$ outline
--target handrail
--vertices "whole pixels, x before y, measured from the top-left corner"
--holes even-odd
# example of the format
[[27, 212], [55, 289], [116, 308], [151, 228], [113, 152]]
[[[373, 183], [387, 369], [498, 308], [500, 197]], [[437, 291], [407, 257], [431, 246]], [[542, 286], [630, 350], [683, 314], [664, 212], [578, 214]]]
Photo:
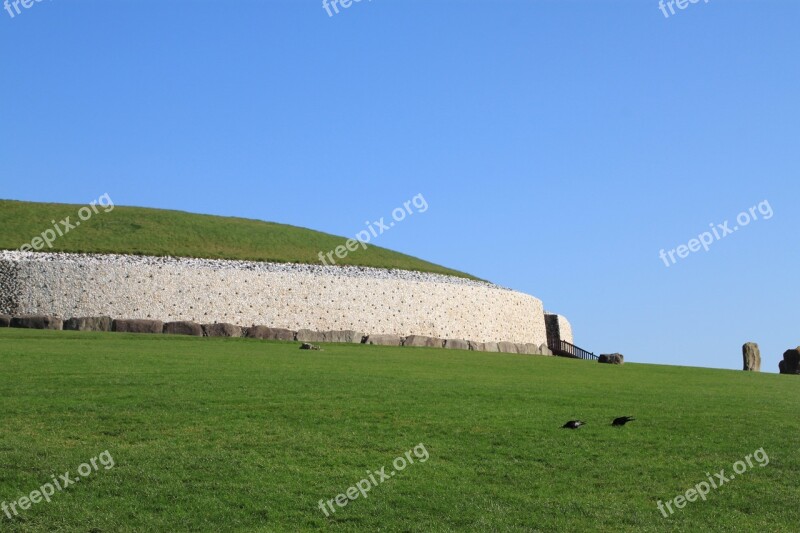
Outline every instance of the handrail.
[[561, 340], [554, 342], [549, 346], [554, 355], [586, 360], [597, 360], [598, 356], [593, 353], [578, 347], [566, 341]]

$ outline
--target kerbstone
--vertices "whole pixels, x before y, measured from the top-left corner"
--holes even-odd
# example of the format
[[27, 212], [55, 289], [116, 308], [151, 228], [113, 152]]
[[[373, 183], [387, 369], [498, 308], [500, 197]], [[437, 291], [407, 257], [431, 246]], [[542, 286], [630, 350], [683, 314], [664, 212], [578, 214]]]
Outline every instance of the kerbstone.
[[376, 335], [369, 335], [366, 339], [366, 344], [374, 345], [391, 346], [400, 346], [402, 342], [402, 338], [398, 335], [382, 334], [378, 334]]
[[243, 337], [243, 328], [237, 325], [226, 323], [215, 323], [213, 324], [203, 324], [202, 326], [204, 335], [208, 337]]
[[112, 331], [124, 333], [132, 333], [161, 334], [163, 331], [163, 322], [159, 320], [139, 319], [115, 319], [112, 323]]
[[103, 317], [74, 317], [64, 321], [63, 328], [65, 330], [83, 331], [106, 332], [112, 331], [112, 325], [113, 321], [111, 317], [105, 316]]
[[295, 332], [284, 328], [274, 328], [258, 325], [260, 326], [253, 326], [247, 329], [246, 337], [267, 340], [272, 340], [295, 341]]
[[39, 329], [56, 330], [63, 330], [63, 320], [57, 317], [38, 315], [13, 317], [10, 322], [10, 327], [17, 328]]
[[418, 347], [431, 347], [442, 348], [444, 344], [444, 340], [439, 338], [423, 336], [419, 335], [410, 335], [404, 339], [403, 346]]
[[469, 350], [469, 344], [466, 340], [460, 339], [446, 339], [444, 344], [444, 348], [448, 349], [465, 350]]
[[201, 325], [197, 323], [188, 321], [176, 321], [163, 324], [163, 333], [166, 334], [180, 335], [203, 336], [203, 329]]

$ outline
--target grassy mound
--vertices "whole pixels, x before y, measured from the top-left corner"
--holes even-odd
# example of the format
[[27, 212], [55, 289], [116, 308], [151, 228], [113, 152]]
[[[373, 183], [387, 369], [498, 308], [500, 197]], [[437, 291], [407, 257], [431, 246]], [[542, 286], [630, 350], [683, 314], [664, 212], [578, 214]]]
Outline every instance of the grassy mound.
[[[326, 253], [345, 243], [346, 238], [293, 226], [248, 219], [202, 215], [177, 211], [118, 206], [106, 213], [102, 206], [96, 206], [99, 212], [52, 243], [52, 248], [44, 247], [41, 251], [93, 253], [114, 253], [161, 256], [193, 257], [316, 264], [320, 264], [319, 251]], [[80, 221], [78, 212], [82, 205], [27, 202], [0, 200], [0, 249], [17, 249], [54, 225], [50, 222], [70, 217], [70, 225]], [[389, 268], [446, 274], [464, 277], [472, 276], [403, 254], [368, 244], [367, 250], [360, 247], [342, 259], [335, 258], [337, 264]]]
[[[115, 462], [14, 518], [0, 517], [2, 531], [467, 531], [795, 531], [800, 515], [797, 397], [798, 379], [791, 376], [631, 364], [619, 367], [559, 358], [358, 345], [325, 345], [322, 352], [300, 352], [296, 344], [248, 340], [0, 329], [0, 424], [0, 501], [13, 501], [47, 483], [53, 474], [71, 471], [107, 449]], [[732, 474], [732, 465], [762, 447], [770, 464], [758, 465], [665, 519], [655, 504], [671, 499], [723, 469]], [[318, 506], [319, 500], [331, 500], [384, 466], [388, 475], [396, 458], [422, 443], [430, 458], [409, 465], [360, 496], [326, 518]], [[620, 429], [609, 426], [612, 417], [632, 414], [637, 420]], [[583, 418], [589, 425], [574, 432], [559, 427], [571, 418]]]

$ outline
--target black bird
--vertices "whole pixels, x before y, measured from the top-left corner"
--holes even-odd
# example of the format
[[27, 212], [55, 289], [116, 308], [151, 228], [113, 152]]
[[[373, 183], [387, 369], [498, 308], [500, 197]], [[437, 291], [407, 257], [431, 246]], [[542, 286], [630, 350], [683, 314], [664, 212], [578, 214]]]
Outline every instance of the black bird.
[[628, 416], [624, 416], [626, 417], [620, 417], [613, 420], [612, 425], [613, 426], [623, 426], [628, 422], [636, 420], [635, 418]]
[[562, 427], [562, 428], [573, 429], [577, 429], [586, 424], [585, 423], [585, 422], [578, 420], [572, 420], [565, 423]]

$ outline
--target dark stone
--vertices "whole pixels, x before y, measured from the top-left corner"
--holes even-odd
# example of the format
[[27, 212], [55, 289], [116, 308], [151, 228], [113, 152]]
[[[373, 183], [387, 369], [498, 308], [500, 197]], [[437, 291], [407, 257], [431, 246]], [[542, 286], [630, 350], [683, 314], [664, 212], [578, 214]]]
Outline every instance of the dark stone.
[[300, 347], [301, 350], [314, 350], [318, 351], [322, 349], [318, 346], [308, 343], [303, 343]]
[[617, 353], [612, 354], [601, 354], [598, 359], [598, 363], [613, 364], [620, 365], [624, 364], [624, 355]]
[[115, 319], [112, 323], [112, 331], [124, 333], [136, 333], [159, 334], [163, 333], [163, 322], [158, 320], [138, 319]]
[[174, 322], [168, 322], [163, 325], [163, 333], [166, 334], [180, 335], [203, 336], [203, 330], [201, 325], [197, 323], [189, 321], [176, 321]]
[[800, 347], [788, 350], [783, 354], [783, 359], [779, 364], [779, 369], [781, 374], [800, 374]]
[[74, 317], [64, 321], [63, 328], [64, 330], [85, 331], [93, 331], [110, 332], [112, 329], [112, 318], [107, 316], [103, 317]]
[[243, 329], [239, 326], [227, 323], [217, 323], [213, 324], [202, 324], [203, 334], [208, 337], [243, 337]]
[[50, 316], [30, 315], [32, 316], [13, 317], [10, 322], [10, 327], [19, 328], [38, 329], [59, 330], [63, 330], [63, 320], [59, 318]]
[[10, 327], [10, 325], [12, 317], [9, 315], [0, 314], [0, 327]]

